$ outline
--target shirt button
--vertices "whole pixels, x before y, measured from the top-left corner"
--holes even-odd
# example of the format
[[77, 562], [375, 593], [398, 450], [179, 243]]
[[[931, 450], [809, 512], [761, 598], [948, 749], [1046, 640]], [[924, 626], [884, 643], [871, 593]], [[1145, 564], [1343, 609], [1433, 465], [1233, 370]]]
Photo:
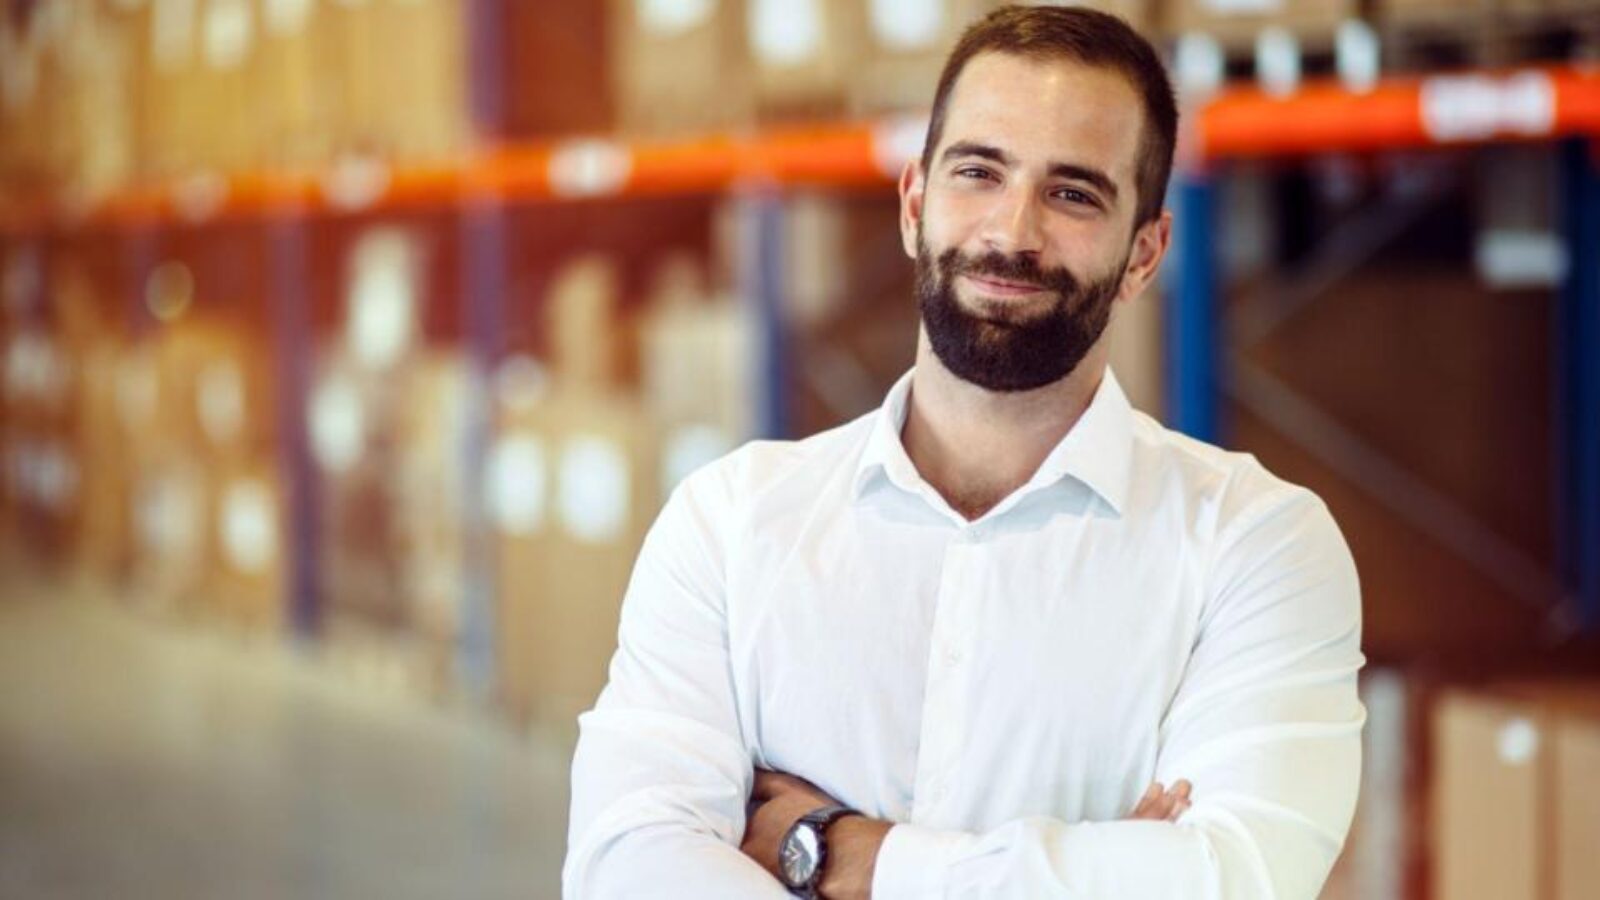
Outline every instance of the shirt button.
[[945, 649], [944, 654], [944, 659], [947, 665], [952, 665], [958, 664], [961, 660], [962, 654], [960, 649], [952, 646]]

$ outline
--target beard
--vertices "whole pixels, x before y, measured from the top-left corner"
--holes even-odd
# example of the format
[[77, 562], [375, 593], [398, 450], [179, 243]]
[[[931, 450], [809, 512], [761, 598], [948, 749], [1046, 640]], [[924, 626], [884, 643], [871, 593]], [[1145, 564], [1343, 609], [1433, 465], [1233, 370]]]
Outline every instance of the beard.
[[[1066, 268], [1043, 269], [1029, 256], [1008, 257], [997, 252], [972, 257], [954, 248], [944, 249], [935, 260], [919, 233], [916, 264], [916, 291], [922, 319], [932, 350], [943, 365], [957, 377], [993, 392], [1017, 392], [1037, 389], [1058, 381], [1073, 372], [1104, 332], [1128, 257], [1104, 276], [1083, 284]], [[1024, 310], [1007, 309], [1003, 300], [997, 314], [979, 314], [964, 307], [956, 294], [956, 278], [961, 275], [986, 276], [1033, 285], [1052, 298], [1047, 310], [1029, 315]], [[1013, 302], [1037, 304], [1036, 297]]]

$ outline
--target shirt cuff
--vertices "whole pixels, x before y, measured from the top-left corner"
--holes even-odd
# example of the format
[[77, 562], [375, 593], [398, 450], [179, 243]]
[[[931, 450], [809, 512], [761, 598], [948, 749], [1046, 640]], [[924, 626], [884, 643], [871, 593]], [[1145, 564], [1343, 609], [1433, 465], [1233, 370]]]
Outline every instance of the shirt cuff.
[[880, 848], [874, 866], [872, 897], [884, 900], [941, 896], [948, 884], [947, 870], [952, 863], [963, 856], [980, 837], [962, 831], [933, 829], [899, 822], [888, 831]]

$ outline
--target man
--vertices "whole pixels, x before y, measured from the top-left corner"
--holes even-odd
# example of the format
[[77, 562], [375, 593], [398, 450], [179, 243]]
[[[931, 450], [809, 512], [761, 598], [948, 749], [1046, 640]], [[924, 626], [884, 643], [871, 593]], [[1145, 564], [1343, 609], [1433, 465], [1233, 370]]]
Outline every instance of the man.
[[943, 72], [925, 152], [900, 178], [904, 248], [915, 260], [922, 322], [915, 365], [874, 414], [798, 443], [754, 443], [690, 477], [672, 496], [644, 544], [627, 594], [608, 686], [581, 724], [564, 886], [567, 897], [785, 897], [894, 897], [1315, 898], [1340, 849], [1354, 808], [1364, 712], [1355, 693], [1361, 619], [1356, 573], [1342, 537], [1318, 498], [1271, 476], [1254, 460], [1174, 434], [1130, 407], [1106, 364], [1107, 324], [1150, 283], [1169, 245], [1171, 215], [1161, 210], [1177, 126], [1170, 85], [1151, 47], [1117, 19], [1069, 7], [999, 10], [965, 33]]

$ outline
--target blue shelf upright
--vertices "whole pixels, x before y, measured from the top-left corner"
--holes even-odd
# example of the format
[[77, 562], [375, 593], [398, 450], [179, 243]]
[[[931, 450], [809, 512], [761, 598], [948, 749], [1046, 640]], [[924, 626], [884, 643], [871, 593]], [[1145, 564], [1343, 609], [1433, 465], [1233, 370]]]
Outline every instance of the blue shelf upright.
[[1215, 187], [1208, 172], [1179, 172], [1173, 192], [1174, 222], [1173, 251], [1178, 271], [1168, 278], [1165, 293], [1166, 308], [1167, 396], [1169, 426], [1200, 440], [1214, 442], [1220, 437], [1219, 394], [1221, 358], [1218, 329], [1220, 310], [1216, 247]]
[[1595, 156], [1600, 147], [1585, 138], [1566, 141], [1561, 148], [1563, 219], [1569, 269], [1553, 318], [1557, 399], [1555, 407], [1556, 445], [1561, 456], [1556, 483], [1562, 575], [1575, 602], [1580, 626], [1589, 631], [1600, 629], [1600, 164]]

